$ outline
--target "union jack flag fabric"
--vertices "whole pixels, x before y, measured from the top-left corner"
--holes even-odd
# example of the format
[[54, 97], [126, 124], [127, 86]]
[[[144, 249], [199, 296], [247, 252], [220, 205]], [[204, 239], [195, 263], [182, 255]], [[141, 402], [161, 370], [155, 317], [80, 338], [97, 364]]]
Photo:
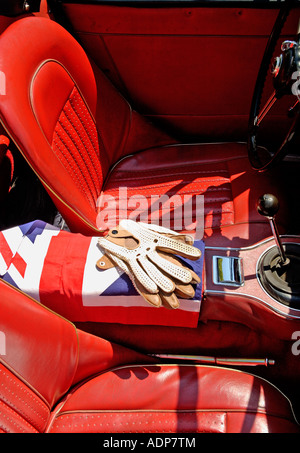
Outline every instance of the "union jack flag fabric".
[[[74, 322], [87, 322], [85, 321], [142, 325], [157, 325], [191, 327], [196, 327], [198, 322], [202, 293], [202, 282], [197, 286], [194, 300], [180, 300], [180, 308], [173, 310], [151, 307], [136, 291], [127, 275], [117, 268], [100, 271], [96, 266], [96, 262], [103, 254], [97, 243], [98, 237], [88, 237], [59, 229], [40, 220], [36, 220], [27, 224], [8, 229], [0, 232], [0, 274], [1, 278], [59, 314]], [[185, 260], [201, 278], [202, 277], [204, 246], [203, 241], [196, 241], [195, 245], [203, 252], [201, 258], [194, 262]]]

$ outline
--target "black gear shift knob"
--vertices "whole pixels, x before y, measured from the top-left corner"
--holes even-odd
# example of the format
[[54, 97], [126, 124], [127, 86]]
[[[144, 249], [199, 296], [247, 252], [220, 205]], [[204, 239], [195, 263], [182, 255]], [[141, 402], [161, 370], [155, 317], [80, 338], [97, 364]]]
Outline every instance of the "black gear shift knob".
[[279, 209], [279, 204], [278, 200], [274, 195], [270, 194], [264, 194], [258, 199], [257, 204], [257, 210], [259, 214], [263, 216], [268, 218], [274, 238], [277, 245], [278, 250], [280, 258], [281, 265], [285, 265], [289, 264], [289, 260], [286, 256], [284, 249], [281, 242], [274, 217], [277, 213]]
[[257, 210], [259, 214], [265, 217], [272, 218], [276, 215], [279, 209], [279, 202], [277, 198], [274, 195], [270, 194], [264, 194], [258, 199], [257, 204]]

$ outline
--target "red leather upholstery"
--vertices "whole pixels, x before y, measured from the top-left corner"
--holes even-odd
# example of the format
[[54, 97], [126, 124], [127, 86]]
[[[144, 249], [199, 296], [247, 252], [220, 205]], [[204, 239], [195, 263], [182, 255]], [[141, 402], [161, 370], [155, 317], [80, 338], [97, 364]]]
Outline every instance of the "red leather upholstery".
[[89, 235], [98, 234], [97, 211], [100, 194], [116, 195], [118, 187], [129, 186], [129, 195], [169, 195], [204, 194], [206, 236], [218, 240], [224, 236], [230, 240], [238, 236], [243, 244], [247, 240], [255, 241], [270, 234], [269, 225], [262, 222], [255, 212], [255, 202], [260, 193], [274, 191], [266, 176], [259, 176], [250, 170], [246, 155], [246, 146], [234, 144], [188, 145], [174, 145], [175, 141], [149, 124], [132, 109], [95, 66], [90, 63], [82, 48], [67, 31], [51, 20], [39, 17], [21, 19], [7, 28], [0, 38], [0, 70], [6, 74], [7, 86], [0, 108], [1, 120], [23, 154], [38, 175], [71, 229]]
[[51, 432], [56, 432], [88, 430], [90, 432], [209, 432], [288, 432], [298, 428], [291, 423], [289, 402], [280, 398], [276, 389], [254, 376], [228, 369], [199, 366], [154, 365], [150, 366], [121, 367], [108, 372], [88, 381], [74, 391], [56, 414], [56, 418], [51, 427]]
[[299, 427], [294, 419], [289, 401], [271, 384], [258, 377], [231, 369], [206, 366], [194, 366], [153, 364], [153, 359], [131, 350], [76, 329], [73, 324], [57, 315], [4, 282], [0, 280], [0, 326], [1, 338], [0, 373], [0, 432], [9, 432], [157, 432], [299, 432]]
[[[63, 6], [65, 14], [88, 54], [93, 58], [121, 91], [126, 92], [141, 113], [162, 124], [184, 140], [189, 140], [192, 135], [196, 141], [229, 140], [244, 140], [246, 135], [252, 92], [268, 37], [278, 14], [279, 5], [273, 8], [263, 8], [255, 4], [255, 8], [248, 8], [234, 2], [220, 8], [208, 2], [200, 6], [194, 3], [185, 4], [179, 3], [163, 8], [146, 5], [137, 8], [132, 4], [95, 2], [91, 4], [75, 2], [64, 2]], [[272, 140], [280, 128], [284, 131], [283, 123], [287, 106], [280, 116], [272, 110], [268, 113], [272, 118], [270, 123], [268, 140]], [[299, 10], [292, 8], [282, 34], [293, 38], [299, 19]], [[281, 39], [277, 44], [276, 56], [280, 54]], [[272, 91], [272, 85], [265, 91], [269, 95]]]
[[[141, 215], [141, 220], [146, 220], [144, 206], [140, 201], [146, 198], [148, 203], [148, 219], [151, 218], [151, 205], [157, 207], [153, 210], [155, 214], [158, 206], [155, 196], [181, 197], [182, 200], [193, 195], [204, 195], [204, 237], [207, 245], [210, 241], [224, 246], [234, 240], [234, 246], [241, 246], [250, 240], [252, 244], [271, 232], [261, 216], [257, 213], [255, 205], [258, 198], [268, 188], [271, 193], [275, 193], [280, 199], [280, 194], [268, 175], [258, 173], [252, 170], [248, 160], [246, 145], [236, 143], [219, 143], [221, 144], [176, 145], [151, 149], [134, 155], [123, 160], [113, 169], [104, 186], [104, 195], [112, 195], [117, 201], [120, 193], [119, 188], [126, 186], [127, 198], [134, 197], [134, 201], [128, 209], [128, 214]], [[170, 218], [171, 227], [183, 218], [185, 207], [169, 212], [170, 204], [166, 202], [162, 205], [160, 215], [162, 219]], [[109, 210], [111, 219], [117, 214], [113, 223], [118, 224], [118, 217], [123, 215], [122, 210], [112, 208]], [[193, 207], [193, 220], [196, 215], [196, 203]], [[118, 206], [122, 208], [121, 201]], [[184, 218], [182, 222], [184, 227]]]

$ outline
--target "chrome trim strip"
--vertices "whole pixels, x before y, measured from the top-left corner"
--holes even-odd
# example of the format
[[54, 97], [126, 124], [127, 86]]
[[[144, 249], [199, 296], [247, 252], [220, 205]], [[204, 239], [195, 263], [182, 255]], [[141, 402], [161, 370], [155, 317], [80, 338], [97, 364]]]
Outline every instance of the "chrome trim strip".
[[[229, 247], [209, 246], [205, 246], [206, 251], [207, 250], [213, 250], [234, 251], [245, 251], [252, 250], [261, 246], [273, 240], [274, 242], [274, 238], [275, 237], [271, 236], [259, 242], [249, 246], [245, 247]], [[300, 244], [300, 236], [298, 235], [280, 235], [280, 238], [284, 239], [285, 238], [298, 239]]]

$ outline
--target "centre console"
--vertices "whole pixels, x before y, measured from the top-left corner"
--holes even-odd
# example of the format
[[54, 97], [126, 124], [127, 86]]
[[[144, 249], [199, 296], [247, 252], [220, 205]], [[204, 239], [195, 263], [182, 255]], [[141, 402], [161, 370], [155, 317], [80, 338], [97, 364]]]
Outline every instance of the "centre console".
[[245, 248], [205, 247], [205, 268], [204, 297], [201, 312], [201, 319], [215, 319], [241, 322], [255, 328], [261, 328], [265, 332], [273, 333], [282, 338], [290, 339], [293, 331], [300, 330], [300, 236], [279, 236], [275, 221], [275, 215], [278, 209], [278, 202], [274, 196], [266, 194], [258, 202], [258, 212], [269, 219], [273, 235], [257, 244]]

